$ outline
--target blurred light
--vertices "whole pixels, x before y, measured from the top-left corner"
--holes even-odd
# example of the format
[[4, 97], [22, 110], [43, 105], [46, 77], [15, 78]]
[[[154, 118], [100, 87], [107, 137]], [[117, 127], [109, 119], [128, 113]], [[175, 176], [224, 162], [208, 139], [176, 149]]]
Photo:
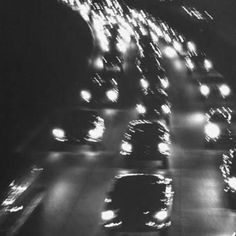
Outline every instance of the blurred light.
[[102, 128], [97, 128], [89, 130], [88, 135], [89, 133], [89, 138], [94, 139], [92, 140], [97, 140], [101, 138], [102, 138], [104, 131]]
[[109, 89], [106, 93], [107, 98], [111, 101], [113, 102], [117, 101], [118, 97], [118, 92], [116, 90], [112, 89], [110, 91]]
[[203, 96], [208, 96], [210, 92], [210, 88], [206, 85], [201, 85], [200, 87], [200, 91]]
[[149, 82], [145, 79], [141, 78], [143, 79], [140, 79], [140, 83], [143, 88], [146, 89], [149, 87]]
[[195, 66], [191, 59], [189, 58], [187, 58], [186, 61], [186, 65], [190, 70], [194, 70]]
[[170, 148], [168, 144], [163, 142], [162, 142], [158, 144], [158, 149], [161, 154], [166, 154], [166, 155], [170, 154]]
[[171, 111], [168, 105], [164, 104], [166, 105], [162, 105], [161, 108], [164, 113], [167, 114], [171, 113]]
[[223, 84], [219, 87], [220, 93], [221, 91], [222, 96], [229, 96], [231, 91], [228, 85], [224, 84]]
[[52, 129], [52, 134], [54, 137], [55, 138], [59, 140], [63, 141], [63, 140], [65, 137], [65, 131], [63, 129], [59, 128], [56, 128]]
[[100, 57], [96, 58], [96, 60], [94, 62], [94, 67], [101, 70], [105, 67], [104, 66], [103, 61], [101, 57]]
[[205, 115], [201, 113], [196, 113], [192, 115], [191, 116], [190, 121], [197, 122], [195, 123], [200, 123], [204, 121], [205, 119]]
[[187, 43], [187, 47], [189, 51], [194, 52], [196, 51], [196, 46], [193, 42], [189, 41]]
[[145, 106], [141, 105], [143, 104], [138, 104], [137, 103], [136, 108], [139, 114], [145, 114], [146, 112], [146, 110]]
[[90, 102], [91, 98], [92, 98], [91, 93], [87, 90], [82, 90], [80, 93], [81, 98], [87, 102]]
[[165, 220], [168, 216], [168, 215], [167, 211], [163, 210], [162, 210], [158, 212], [153, 216], [158, 220], [161, 221]]
[[121, 220], [120, 222], [114, 223], [113, 222], [108, 224], [104, 225], [105, 228], [112, 228], [120, 226], [122, 224]]
[[181, 43], [175, 40], [173, 43], [173, 46], [176, 51], [180, 53], [183, 51], [183, 47]]
[[107, 221], [112, 219], [115, 218], [115, 214], [114, 211], [110, 210], [106, 210], [108, 211], [103, 211], [101, 214], [101, 216], [102, 220]]
[[218, 125], [211, 123], [210, 123], [206, 125], [205, 128], [205, 133], [209, 138], [214, 139], [218, 138], [220, 134], [220, 129]]
[[163, 88], [166, 89], [169, 87], [169, 82], [167, 78], [164, 78], [160, 80]]
[[230, 177], [228, 180], [229, 187], [234, 190], [236, 191], [236, 177]]
[[127, 153], [131, 153], [132, 151], [132, 145], [129, 143], [125, 141], [121, 144], [121, 152]]
[[204, 62], [204, 66], [207, 71], [213, 68], [213, 65], [211, 61], [207, 59], [205, 59]]
[[172, 58], [176, 57], [177, 56], [176, 52], [173, 47], [168, 46], [164, 49], [164, 53], [167, 57]]

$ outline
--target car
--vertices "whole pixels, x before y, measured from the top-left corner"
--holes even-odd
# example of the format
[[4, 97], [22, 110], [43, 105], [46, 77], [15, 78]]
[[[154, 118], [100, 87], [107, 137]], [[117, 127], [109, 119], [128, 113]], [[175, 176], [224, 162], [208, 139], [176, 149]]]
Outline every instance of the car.
[[138, 120], [134, 120], [129, 123], [127, 132], [125, 134], [123, 139], [121, 143], [120, 154], [123, 160], [127, 162], [128, 165], [137, 164], [137, 161], [145, 162], [146, 165], [150, 162], [160, 168], [168, 169], [168, 159], [170, 155], [170, 136], [169, 131], [164, 123], [160, 121]]
[[197, 53], [199, 54], [194, 54], [185, 56], [184, 61], [185, 59], [185, 64], [189, 72], [207, 73], [213, 70], [214, 69], [212, 61], [206, 57], [207, 56], [203, 53]]
[[149, 119], [163, 119], [169, 126], [170, 121], [171, 107], [171, 105], [168, 99], [168, 96], [165, 91], [161, 89], [157, 89], [156, 91], [152, 90], [148, 91], [140, 97], [138, 102], [136, 105], [136, 110], [138, 111], [140, 118]]
[[212, 103], [221, 102], [221, 101], [226, 103], [230, 100], [231, 96], [231, 89], [228, 84], [224, 81], [223, 77], [219, 74], [215, 74], [217, 75], [211, 75], [200, 77], [197, 80], [197, 81], [199, 88], [200, 93], [203, 99], [208, 101], [212, 99]]
[[103, 222], [103, 228], [111, 235], [116, 232], [123, 232], [127, 233], [136, 232], [158, 232], [158, 235], [167, 235], [168, 228], [171, 224], [171, 214], [173, 198], [174, 193], [172, 189], [172, 179], [159, 174], [151, 174], [135, 173], [133, 174], [129, 174], [118, 176], [115, 179], [112, 187], [105, 199], [105, 203], [103, 211], [101, 213], [101, 218]]
[[53, 141], [58, 144], [58, 143], [63, 144], [63, 143], [68, 144], [79, 144], [83, 145], [85, 144], [90, 146], [96, 149], [102, 142], [105, 129], [104, 119], [98, 115], [95, 111], [82, 110], [75, 108], [77, 109], [71, 109], [61, 112], [57, 113], [52, 119], [50, 123], [50, 136]]
[[118, 81], [117, 77], [109, 73], [96, 73], [90, 78], [79, 92], [80, 98], [81, 103], [84, 104], [88, 105], [90, 104], [94, 105], [111, 104], [117, 103], [119, 99], [119, 88]]
[[224, 149], [232, 146], [235, 142], [235, 130], [236, 132], [235, 125], [236, 114], [228, 107], [220, 107], [218, 108], [211, 108], [207, 114], [206, 112], [207, 121], [204, 128], [206, 144], [207, 147], [216, 147], [220, 148], [220, 147]]
[[170, 86], [169, 80], [166, 75], [164, 71], [159, 71], [158, 69], [157, 73], [151, 74], [150, 74], [146, 76], [141, 72], [140, 73], [139, 87], [143, 93], [147, 93], [148, 90], [151, 90], [162, 89], [166, 91], [168, 91], [168, 90]]
[[234, 147], [222, 155], [222, 163], [220, 167], [221, 172], [225, 183], [225, 189], [224, 189], [228, 194], [229, 199], [229, 203], [232, 208], [236, 209], [236, 147]]

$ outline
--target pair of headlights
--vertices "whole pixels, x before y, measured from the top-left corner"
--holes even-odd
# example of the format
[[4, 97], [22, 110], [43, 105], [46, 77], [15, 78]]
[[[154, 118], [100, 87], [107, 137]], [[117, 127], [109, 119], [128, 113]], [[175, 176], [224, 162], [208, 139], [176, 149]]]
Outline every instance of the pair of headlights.
[[[104, 131], [104, 127], [102, 126], [98, 126], [93, 129], [90, 129], [88, 132], [88, 140], [91, 141], [96, 141], [102, 138], [103, 136]], [[55, 128], [51, 130], [53, 137], [57, 140], [63, 142], [66, 140], [66, 133], [63, 129], [59, 128]]]
[[[112, 210], [106, 210], [101, 213], [101, 216], [102, 220], [107, 221], [111, 220], [115, 218], [117, 216], [116, 211]], [[154, 218], [159, 221], [164, 221], [168, 216], [168, 212], [165, 210], [161, 210], [159, 211], [154, 214], [153, 213], [153, 218]]]
[[[219, 86], [219, 90], [222, 96], [225, 97], [229, 96], [231, 92], [231, 91], [228, 85], [224, 84], [223, 84]], [[200, 87], [200, 91], [203, 96], [208, 96], [210, 93], [210, 87], [204, 84], [203, 83]]]
[[[157, 146], [158, 149], [161, 154], [168, 155], [170, 154], [170, 148], [168, 144], [163, 142], [160, 142]], [[123, 141], [123, 143], [121, 145], [121, 154], [129, 154], [131, 153], [133, 148], [132, 144], [128, 143], [127, 141]]]
[[[113, 102], [116, 102], [119, 96], [118, 91], [114, 89], [111, 89], [106, 91], [106, 95], [107, 99]], [[92, 95], [90, 91], [88, 90], [82, 90], [80, 93], [81, 98], [85, 101], [89, 103], [91, 101], [92, 97]]]
[[[141, 104], [137, 104], [136, 107], [138, 113], [140, 114], [144, 114], [148, 111], [147, 110], [145, 106]], [[171, 112], [170, 107], [168, 105], [164, 104], [161, 106], [161, 109], [164, 114], [170, 114]]]

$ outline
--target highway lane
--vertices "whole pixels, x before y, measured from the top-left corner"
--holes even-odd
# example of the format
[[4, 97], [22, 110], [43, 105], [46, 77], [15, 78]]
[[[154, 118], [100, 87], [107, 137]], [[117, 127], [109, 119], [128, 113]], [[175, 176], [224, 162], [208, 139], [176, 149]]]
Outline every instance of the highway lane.
[[[195, 86], [192, 82], [182, 61], [178, 57], [165, 60], [171, 84], [170, 99], [173, 105], [173, 115], [171, 121], [171, 127], [173, 146], [170, 161], [171, 171], [174, 181], [175, 195], [173, 213], [173, 224], [169, 235], [188, 236], [197, 236], [215, 235], [222, 236], [231, 235], [235, 229], [236, 221], [236, 214], [228, 209], [227, 202], [223, 190], [223, 183], [218, 169], [220, 151], [204, 150], [204, 136], [203, 131], [204, 119], [199, 113], [203, 112], [203, 105], [200, 100]], [[44, 196], [31, 215], [27, 217], [22, 227], [17, 232], [9, 235], [25, 236], [27, 235], [48, 236], [84, 235], [95, 236], [105, 235], [100, 226], [100, 214], [105, 194], [109, 189], [112, 178], [124, 170], [119, 160], [118, 151], [123, 132], [129, 121], [137, 116], [136, 112], [132, 109], [120, 111], [114, 111], [110, 109], [102, 113], [108, 127], [105, 136], [105, 149], [95, 153], [89, 150], [73, 149], [62, 152], [36, 152], [31, 154], [43, 161], [44, 173], [40, 183], [45, 187]]]

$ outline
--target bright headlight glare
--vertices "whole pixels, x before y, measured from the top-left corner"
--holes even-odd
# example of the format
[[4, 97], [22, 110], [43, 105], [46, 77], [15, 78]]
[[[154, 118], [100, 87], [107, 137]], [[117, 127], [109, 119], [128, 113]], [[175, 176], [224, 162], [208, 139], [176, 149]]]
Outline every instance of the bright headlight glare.
[[161, 107], [162, 111], [166, 114], [169, 114], [171, 111], [168, 105], [164, 104], [166, 105], [162, 105]]
[[220, 134], [220, 129], [218, 125], [216, 124], [210, 123], [206, 125], [205, 128], [205, 133], [209, 138], [214, 139], [218, 138]]
[[232, 177], [228, 179], [228, 183], [230, 188], [234, 190], [236, 190], [236, 177]]
[[132, 151], [132, 145], [131, 144], [127, 142], [123, 142], [121, 145], [121, 151], [128, 153], [131, 153]]
[[53, 134], [54, 138], [60, 139], [64, 139], [65, 137], [65, 131], [63, 129], [59, 128], [54, 128], [52, 131], [52, 136]]
[[175, 49], [173, 47], [167, 46], [164, 50], [165, 55], [170, 58], [175, 58], [177, 55]]
[[137, 103], [136, 108], [139, 114], [145, 114], [146, 113], [146, 109], [142, 104], [138, 104]]
[[206, 85], [201, 85], [200, 87], [200, 91], [203, 96], [208, 96], [210, 92], [210, 88]]
[[206, 70], [209, 70], [213, 68], [213, 65], [211, 61], [207, 59], [205, 59], [204, 62], [204, 66]]
[[81, 98], [87, 102], [91, 102], [90, 101], [92, 97], [91, 93], [87, 90], [82, 90], [80, 93]]
[[103, 69], [104, 66], [102, 58], [99, 57], [95, 59], [97, 60], [94, 61], [94, 64], [95, 68], [99, 69]]
[[149, 82], [145, 79], [141, 79], [140, 82], [141, 86], [145, 89], [147, 89], [149, 86]]
[[160, 153], [165, 154], [169, 154], [170, 153], [170, 149], [168, 144], [163, 142], [162, 142], [158, 144], [158, 149]]
[[191, 59], [189, 58], [186, 59], [186, 63], [187, 67], [191, 70], [194, 70], [195, 66]]
[[189, 51], [194, 52], [196, 51], [196, 46], [193, 42], [189, 41], [188, 43], [187, 41], [187, 47]]
[[174, 41], [173, 44], [174, 49], [178, 52], [182, 52], [183, 48], [181, 43], [177, 41]]
[[111, 101], [113, 102], [117, 101], [118, 97], [118, 92], [116, 90], [112, 89], [110, 91], [109, 89], [106, 93], [107, 98]]
[[98, 139], [102, 138], [104, 131], [102, 128], [98, 127], [99, 128], [96, 128], [89, 130], [88, 135], [89, 133], [90, 138], [95, 139], [95, 140]]
[[166, 89], [169, 87], [169, 82], [167, 78], [165, 79], [161, 79], [161, 83], [163, 88]]
[[165, 220], [168, 216], [168, 215], [167, 211], [163, 210], [162, 210], [158, 212], [153, 216], [158, 220], [161, 221]]
[[114, 211], [110, 210], [106, 210], [108, 211], [103, 211], [101, 214], [101, 216], [102, 220], [107, 221], [112, 219], [115, 218], [115, 214]]
[[231, 91], [228, 85], [224, 84], [223, 84], [219, 87], [220, 93], [221, 91], [222, 96], [229, 96], [229, 95]]

